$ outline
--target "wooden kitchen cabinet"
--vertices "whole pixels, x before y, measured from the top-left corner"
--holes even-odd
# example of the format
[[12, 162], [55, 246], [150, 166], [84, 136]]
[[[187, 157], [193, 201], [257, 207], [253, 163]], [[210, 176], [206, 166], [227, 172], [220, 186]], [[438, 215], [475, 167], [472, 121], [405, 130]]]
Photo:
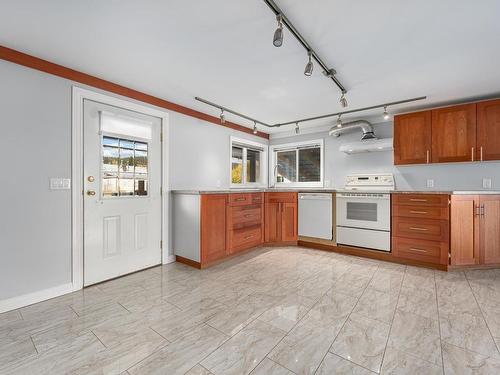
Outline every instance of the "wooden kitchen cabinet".
[[431, 159], [433, 163], [476, 161], [476, 103], [457, 106], [448, 107], [432, 110], [432, 148]]
[[298, 241], [298, 212], [297, 193], [266, 193], [265, 214], [265, 243], [290, 243]]
[[477, 154], [476, 159], [481, 161], [494, 160], [500, 160], [500, 99], [496, 99], [477, 103]]
[[500, 195], [452, 195], [451, 218], [451, 265], [500, 264]]
[[226, 207], [228, 199], [227, 194], [207, 194], [201, 196], [201, 233], [200, 237], [201, 245], [201, 263], [209, 263], [227, 256], [226, 235]]
[[394, 164], [398, 165], [413, 164], [424, 164], [430, 162], [432, 145], [431, 142], [431, 111], [423, 111], [419, 112], [394, 116], [394, 138], [393, 142], [394, 150]]

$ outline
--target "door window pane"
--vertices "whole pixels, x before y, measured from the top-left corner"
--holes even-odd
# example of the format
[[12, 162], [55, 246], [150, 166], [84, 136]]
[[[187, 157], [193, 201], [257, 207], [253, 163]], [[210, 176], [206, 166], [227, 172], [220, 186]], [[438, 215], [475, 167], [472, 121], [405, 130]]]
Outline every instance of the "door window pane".
[[232, 183], [235, 184], [242, 183], [243, 177], [243, 148], [234, 146], [232, 148], [232, 163], [231, 161], [232, 167], [231, 175]]
[[260, 175], [260, 152], [252, 149], [247, 149], [246, 175], [246, 181], [253, 183], [258, 182]]
[[102, 140], [102, 164], [101, 169], [102, 191], [103, 197], [136, 196], [147, 196], [149, 183], [148, 176], [148, 144], [143, 142], [104, 136]]
[[296, 168], [296, 150], [290, 151], [283, 151], [277, 152], [277, 181], [280, 182], [288, 183], [292, 182], [296, 182], [296, 175], [297, 177]]
[[298, 150], [299, 156], [299, 182], [317, 182], [321, 181], [321, 177], [320, 170], [321, 172], [320, 159], [320, 147], [313, 147], [315, 148], [300, 149]]

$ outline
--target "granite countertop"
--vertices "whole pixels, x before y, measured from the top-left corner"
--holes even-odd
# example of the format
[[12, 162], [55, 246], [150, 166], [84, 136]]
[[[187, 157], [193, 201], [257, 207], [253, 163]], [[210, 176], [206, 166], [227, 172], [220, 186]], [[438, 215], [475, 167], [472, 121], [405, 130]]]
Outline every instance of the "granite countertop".
[[[189, 195], [210, 194], [244, 193], [261, 192], [283, 192], [324, 193], [347, 192], [362, 192], [359, 190], [347, 190], [343, 189], [321, 188], [264, 188], [260, 189], [252, 189], [210, 190], [172, 190], [172, 194], [185, 194]], [[375, 193], [419, 194], [434, 194], [461, 195], [500, 194], [500, 191], [490, 190], [455, 190], [451, 191], [417, 190], [402, 190], [386, 191], [380, 190], [382, 191], [369, 191]]]

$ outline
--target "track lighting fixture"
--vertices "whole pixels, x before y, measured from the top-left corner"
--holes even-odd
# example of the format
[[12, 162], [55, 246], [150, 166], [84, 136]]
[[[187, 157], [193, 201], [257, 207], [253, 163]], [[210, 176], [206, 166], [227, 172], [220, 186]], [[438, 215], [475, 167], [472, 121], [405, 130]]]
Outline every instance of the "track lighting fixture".
[[225, 122], [225, 118], [224, 111], [221, 107], [221, 111], [220, 118], [221, 124], [224, 124]]
[[339, 113], [337, 120], [337, 127], [340, 128], [342, 127], [342, 123], [341, 116]]
[[384, 106], [383, 119], [385, 120], [389, 120], [390, 117], [388, 112], [387, 111], [387, 106]]
[[304, 71], [304, 75], [309, 76], [311, 76], [313, 71], [313, 67], [312, 56], [312, 52], [310, 51], [308, 51], [308, 61], [305, 67]]
[[257, 126], [255, 121], [254, 120], [253, 133], [253, 134], [257, 134], [258, 132]]
[[299, 134], [300, 133], [300, 129], [299, 124], [297, 121], [295, 128], [295, 134]]
[[273, 45], [276, 47], [281, 47], [283, 43], [283, 29], [282, 18], [281, 14], [278, 14], [276, 18], [278, 23], [278, 26], [274, 33], [273, 41]]
[[345, 93], [343, 92], [341, 96], [339, 101], [341, 105], [342, 108], [346, 108], [348, 105], [347, 99], [345, 97]]

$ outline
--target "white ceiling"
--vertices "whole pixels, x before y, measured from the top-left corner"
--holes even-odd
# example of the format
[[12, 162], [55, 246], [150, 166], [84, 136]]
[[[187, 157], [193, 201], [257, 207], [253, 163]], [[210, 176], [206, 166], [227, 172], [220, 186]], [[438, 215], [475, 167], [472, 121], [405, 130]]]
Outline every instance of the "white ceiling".
[[[282, 122], [305, 117], [340, 111], [338, 90], [331, 81], [323, 77], [317, 65], [312, 78], [303, 76], [306, 53], [286, 30], [282, 48], [272, 46], [272, 38], [276, 23], [274, 15], [262, 0], [43, 0], [0, 0], [0, 44], [217, 116], [218, 111], [195, 101], [194, 96], [200, 96], [269, 123]], [[338, 0], [276, 0], [279, 6], [326, 62], [338, 71], [338, 77], [348, 90], [349, 109], [357, 108], [424, 95], [429, 98], [425, 101], [393, 108], [391, 112], [399, 112], [423, 106], [491, 96], [500, 93], [500, 0], [423, 0], [417, 1], [383, 0], [342, 1]], [[306, 127], [325, 126], [325, 121], [302, 125]], [[251, 127], [247, 121], [228, 116], [231, 120]], [[379, 111], [365, 114], [372, 116]]]

